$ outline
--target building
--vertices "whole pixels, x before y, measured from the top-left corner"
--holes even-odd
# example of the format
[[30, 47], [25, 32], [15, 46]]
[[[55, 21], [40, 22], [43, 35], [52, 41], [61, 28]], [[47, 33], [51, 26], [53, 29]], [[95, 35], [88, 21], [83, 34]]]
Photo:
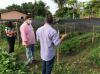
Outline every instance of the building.
[[18, 19], [25, 18], [27, 15], [18, 11], [8, 11], [6, 12], [1, 12], [0, 15], [1, 20], [2, 19], [9, 20], [14, 19]]

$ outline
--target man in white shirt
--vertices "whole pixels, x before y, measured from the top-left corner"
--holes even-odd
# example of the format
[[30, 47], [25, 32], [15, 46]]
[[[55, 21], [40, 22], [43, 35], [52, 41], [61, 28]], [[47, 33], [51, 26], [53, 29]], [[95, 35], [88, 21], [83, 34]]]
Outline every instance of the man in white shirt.
[[61, 39], [59, 39], [59, 35], [55, 29], [51, 27], [52, 21], [53, 23], [53, 18], [51, 14], [50, 14], [46, 16], [45, 22], [44, 26], [43, 26], [39, 28], [38, 29], [36, 32], [37, 40], [40, 41], [41, 49], [41, 59], [43, 60], [42, 65], [42, 74], [51, 74], [52, 68], [54, 63], [55, 55], [55, 51], [54, 46], [55, 46], [59, 45], [62, 40], [63, 40], [66, 35], [66, 34], [61, 37]]

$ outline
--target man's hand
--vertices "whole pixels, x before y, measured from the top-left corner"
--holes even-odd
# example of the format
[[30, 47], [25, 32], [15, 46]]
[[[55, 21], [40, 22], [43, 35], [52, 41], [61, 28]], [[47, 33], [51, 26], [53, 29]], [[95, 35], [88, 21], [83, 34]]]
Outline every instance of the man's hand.
[[66, 36], [67, 38], [67, 34], [64, 34], [62, 35], [60, 41], [61, 39], [61, 43], [63, 41]]
[[28, 47], [28, 42], [26, 41], [23, 42], [25, 43], [24, 46], [25, 48]]
[[29, 47], [27, 46], [29, 45], [24, 45], [25, 48]]
[[67, 34], [63, 34], [62, 37], [63, 38], [67, 37]]

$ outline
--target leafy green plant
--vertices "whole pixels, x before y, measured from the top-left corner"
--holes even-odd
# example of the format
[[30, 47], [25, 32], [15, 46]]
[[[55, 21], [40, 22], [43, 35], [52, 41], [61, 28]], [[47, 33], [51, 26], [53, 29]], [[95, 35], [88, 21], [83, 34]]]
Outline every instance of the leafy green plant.
[[[61, 53], [64, 54], [72, 52], [77, 53], [81, 51], [90, 45], [91, 45], [92, 39], [93, 34], [91, 33], [85, 33], [87, 34], [83, 34], [69, 38], [69, 39], [64, 41], [60, 46], [59, 48], [61, 49]], [[95, 33], [95, 36], [94, 37], [96, 43], [100, 37], [100, 34], [99, 33]]]
[[5, 38], [5, 32], [4, 29], [5, 31], [5, 26], [2, 24], [0, 24], [0, 38]]
[[23, 62], [19, 62], [17, 61], [17, 57], [15, 53], [11, 53], [11, 54], [8, 53], [2, 49], [0, 49], [0, 74], [30, 74], [30, 72], [26, 66], [25, 66]]

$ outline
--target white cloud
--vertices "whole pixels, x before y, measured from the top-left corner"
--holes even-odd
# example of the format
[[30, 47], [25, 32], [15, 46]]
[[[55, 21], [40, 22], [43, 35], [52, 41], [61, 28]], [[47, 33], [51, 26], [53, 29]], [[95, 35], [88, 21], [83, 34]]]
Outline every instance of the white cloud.
[[50, 9], [49, 10], [54, 14], [57, 9], [57, 4], [52, 1], [54, 0], [41, 0], [47, 4], [47, 6], [50, 6]]

